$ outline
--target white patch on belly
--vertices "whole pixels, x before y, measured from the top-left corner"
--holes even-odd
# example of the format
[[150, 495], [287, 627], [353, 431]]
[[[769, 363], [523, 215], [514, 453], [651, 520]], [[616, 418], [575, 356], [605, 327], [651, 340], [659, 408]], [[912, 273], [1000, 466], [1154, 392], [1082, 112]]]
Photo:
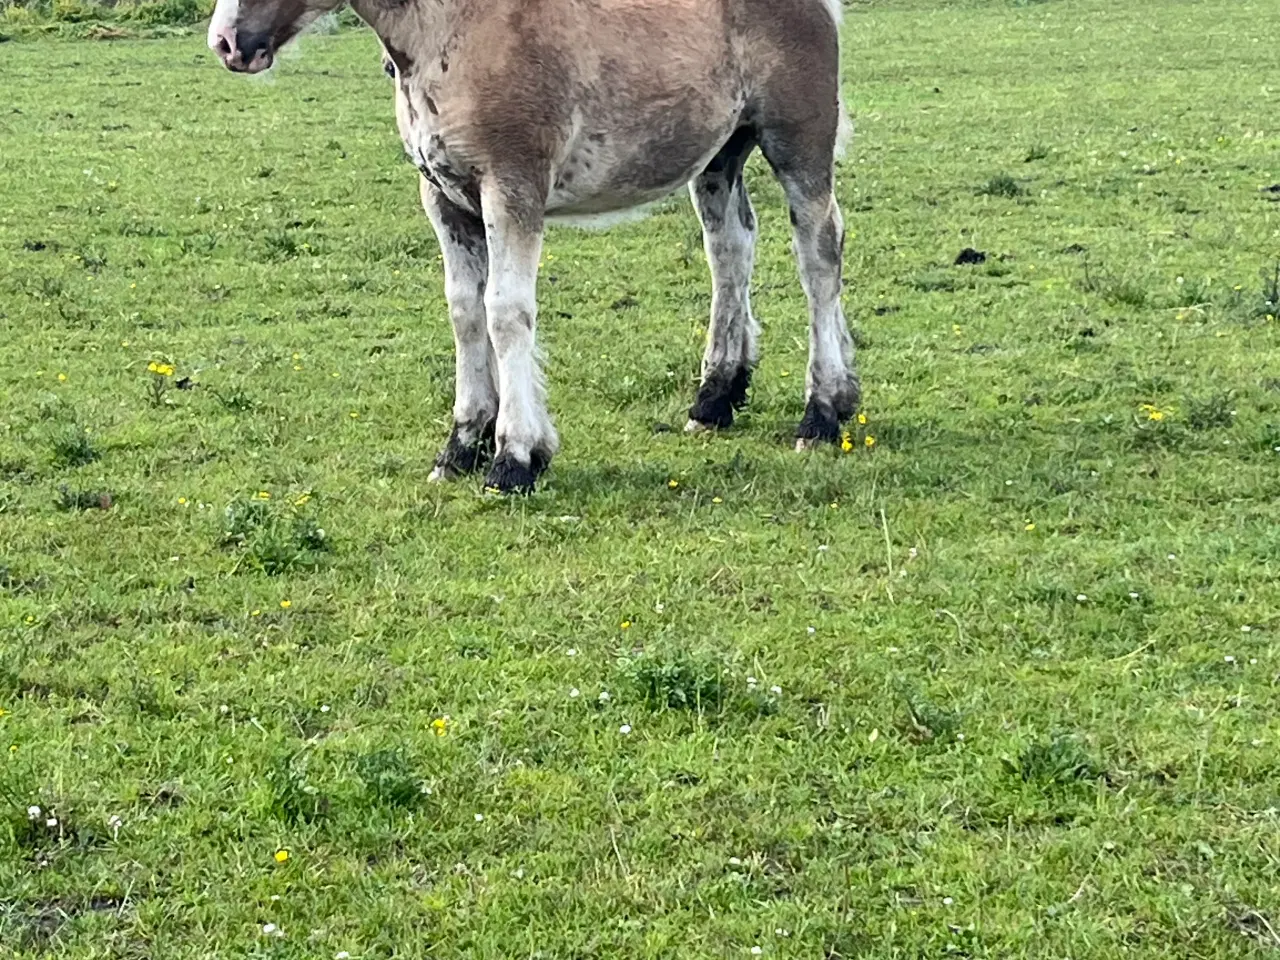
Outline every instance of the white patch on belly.
[[648, 217], [665, 198], [660, 198], [637, 206], [600, 213], [566, 214], [548, 213], [547, 221], [553, 224], [588, 230], [605, 230], [621, 224], [637, 222]]

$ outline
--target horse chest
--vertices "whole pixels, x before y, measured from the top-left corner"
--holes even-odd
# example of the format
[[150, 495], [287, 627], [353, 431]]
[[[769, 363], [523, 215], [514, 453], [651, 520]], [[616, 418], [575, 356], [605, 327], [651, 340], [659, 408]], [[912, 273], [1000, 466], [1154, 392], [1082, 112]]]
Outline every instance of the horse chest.
[[457, 150], [450, 149], [438, 107], [430, 95], [402, 85], [397, 93], [397, 119], [406, 154], [425, 178], [435, 186], [453, 203], [475, 214], [480, 212], [478, 172], [475, 168], [459, 159]]

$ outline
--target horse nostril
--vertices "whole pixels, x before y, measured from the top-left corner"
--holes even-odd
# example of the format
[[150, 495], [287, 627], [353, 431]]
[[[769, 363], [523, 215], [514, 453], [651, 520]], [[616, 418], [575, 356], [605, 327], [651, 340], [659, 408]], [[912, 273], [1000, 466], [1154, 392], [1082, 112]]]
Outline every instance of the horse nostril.
[[220, 56], [229, 58], [232, 54], [231, 44], [225, 36], [217, 38], [216, 51]]

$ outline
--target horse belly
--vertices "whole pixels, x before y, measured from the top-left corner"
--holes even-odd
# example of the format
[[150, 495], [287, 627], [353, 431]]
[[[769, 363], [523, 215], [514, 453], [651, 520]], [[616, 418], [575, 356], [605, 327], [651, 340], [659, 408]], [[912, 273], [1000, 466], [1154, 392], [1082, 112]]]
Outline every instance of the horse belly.
[[737, 120], [690, 134], [689, 130], [657, 129], [644, 138], [624, 141], [604, 134], [596, 134], [580, 137], [556, 171], [546, 205], [548, 216], [578, 218], [612, 214], [650, 204], [667, 196], [701, 173], [733, 131]]

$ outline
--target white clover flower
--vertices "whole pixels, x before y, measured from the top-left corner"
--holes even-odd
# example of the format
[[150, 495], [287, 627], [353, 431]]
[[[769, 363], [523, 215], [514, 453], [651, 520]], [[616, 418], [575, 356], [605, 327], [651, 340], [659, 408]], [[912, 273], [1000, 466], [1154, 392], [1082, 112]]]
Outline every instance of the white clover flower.
[[580, 696], [580, 690], [576, 687], [572, 687], [569, 692], [569, 698], [576, 698]]
[[34, 820], [42, 815], [42, 809], [36, 805], [32, 805], [27, 808], [28, 819]]
[[623, 735], [628, 735], [632, 732], [632, 728], [630, 724], [624, 724], [619, 727], [619, 733]]

